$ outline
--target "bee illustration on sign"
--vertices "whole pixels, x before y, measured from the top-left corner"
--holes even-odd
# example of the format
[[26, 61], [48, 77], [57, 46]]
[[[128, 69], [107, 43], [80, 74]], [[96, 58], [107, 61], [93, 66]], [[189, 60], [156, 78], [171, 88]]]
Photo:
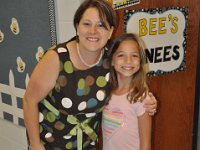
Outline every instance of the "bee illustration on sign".
[[16, 18], [12, 18], [11, 21], [10, 30], [11, 28], [12, 33], [16, 35], [19, 34], [20, 30], [18, 22]]
[[0, 29], [0, 43], [3, 42], [4, 38], [4, 34]]
[[39, 46], [37, 51], [36, 55], [35, 55], [38, 62], [40, 61], [44, 54], [44, 49], [40, 46]]
[[18, 56], [16, 61], [17, 63], [17, 68], [18, 72], [24, 72], [26, 64], [25, 63], [20, 56]]

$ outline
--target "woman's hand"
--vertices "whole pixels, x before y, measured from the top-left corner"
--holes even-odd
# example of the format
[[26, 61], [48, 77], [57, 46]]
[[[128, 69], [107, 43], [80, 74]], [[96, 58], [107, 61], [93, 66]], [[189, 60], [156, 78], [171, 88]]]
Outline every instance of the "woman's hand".
[[40, 145], [31, 145], [29, 146], [29, 150], [46, 150], [43, 144], [38, 144]]
[[154, 96], [151, 92], [149, 92], [147, 97], [144, 102], [144, 108], [145, 108], [147, 113], [152, 116], [157, 112], [157, 104], [158, 106], [156, 98]]

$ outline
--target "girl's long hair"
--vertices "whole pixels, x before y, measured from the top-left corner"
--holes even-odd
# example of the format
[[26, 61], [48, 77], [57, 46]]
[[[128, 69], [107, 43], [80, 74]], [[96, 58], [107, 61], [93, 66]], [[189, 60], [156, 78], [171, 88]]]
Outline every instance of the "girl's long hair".
[[[129, 87], [129, 91], [127, 97], [131, 104], [137, 101], [141, 101], [146, 97], [148, 90], [149, 89], [147, 84], [145, 67], [144, 66], [146, 62], [146, 56], [144, 50], [144, 45], [140, 38], [135, 34], [129, 33], [125, 33], [115, 39], [111, 48], [111, 53], [109, 61], [110, 68], [110, 78], [111, 88], [112, 90], [116, 90], [118, 87], [118, 83], [116, 71], [112, 65], [113, 54], [115, 53], [121, 43], [126, 40], [132, 40], [138, 43], [139, 48], [140, 60], [140, 67], [138, 71], [134, 74], [133, 73], [133, 77]], [[111, 95], [110, 96], [111, 98]]]

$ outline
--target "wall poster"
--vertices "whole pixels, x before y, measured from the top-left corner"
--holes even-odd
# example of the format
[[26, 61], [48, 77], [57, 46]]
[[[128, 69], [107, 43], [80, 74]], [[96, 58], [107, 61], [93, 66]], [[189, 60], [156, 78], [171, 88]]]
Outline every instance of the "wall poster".
[[130, 6], [135, 5], [140, 3], [140, 0], [107, 0], [112, 6], [114, 9], [118, 9]]
[[150, 9], [132, 10], [124, 10], [124, 16], [125, 32], [134, 33], [141, 37], [145, 44], [145, 51], [147, 58], [147, 63], [146, 67], [147, 67], [149, 76], [154, 76], [163, 74], [179, 72], [184, 70], [186, 66], [186, 45], [188, 13], [188, 7], [172, 7], [168, 8], [154, 8]]
[[15, 1], [11, 0], [1, 0], [0, 3], [0, 69], [0, 118], [11, 122], [17, 125], [24, 126], [23, 114], [22, 107], [22, 99], [27, 85], [29, 80], [29, 77], [33, 69], [40, 59], [44, 53], [44, 51], [56, 43], [55, 17], [54, 14], [54, 0], [19, 0]]

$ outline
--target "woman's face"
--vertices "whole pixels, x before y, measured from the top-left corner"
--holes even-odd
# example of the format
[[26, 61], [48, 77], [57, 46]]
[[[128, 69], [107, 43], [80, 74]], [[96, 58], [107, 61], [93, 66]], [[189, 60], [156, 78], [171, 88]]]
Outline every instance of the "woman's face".
[[106, 22], [106, 24], [108, 28], [108, 30], [105, 29], [102, 24], [100, 20], [98, 10], [95, 8], [91, 8], [93, 7], [89, 8], [84, 12], [84, 13], [79, 23], [76, 27], [77, 27], [77, 34], [79, 38], [79, 43], [80, 49], [90, 51], [95, 51], [102, 50], [102, 49], [106, 44], [108, 40], [111, 36], [113, 31], [113, 27], [109, 27], [108, 22]]

